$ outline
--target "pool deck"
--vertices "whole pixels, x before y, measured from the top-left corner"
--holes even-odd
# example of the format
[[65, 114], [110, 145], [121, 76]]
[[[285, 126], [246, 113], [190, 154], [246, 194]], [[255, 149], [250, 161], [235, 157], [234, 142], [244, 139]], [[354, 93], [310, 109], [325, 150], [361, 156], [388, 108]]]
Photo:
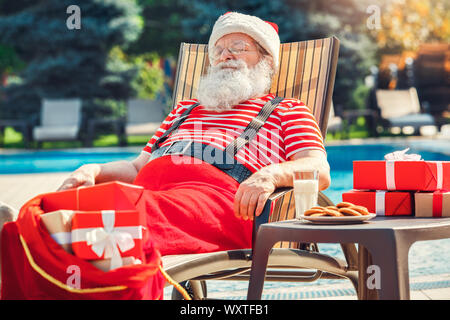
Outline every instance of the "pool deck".
[[[39, 194], [55, 191], [68, 175], [70, 173], [66, 172], [64, 173], [26, 174], [0, 175], [0, 200], [16, 208], [20, 208], [26, 201]], [[269, 286], [263, 293], [262, 298], [266, 300], [295, 300], [299, 299], [326, 300], [330, 299], [337, 300], [356, 300], [356, 295], [354, 290], [349, 281], [344, 280], [333, 284], [319, 283], [318, 285], [304, 284], [300, 284], [290, 285], [285, 288], [271, 289]], [[450, 300], [450, 274], [441, 274], [422, 277], [411, 278], [411, 299], [426, 300]], [[246, 289], [242, 289], [231, 292], [220, 290], [214, 290], [215, 286], [215, 281], [208, 282], [211, 298], [243, 300], [246, 296]], [[165, 290], [165, 297], [170, 298], [171, 287]]]

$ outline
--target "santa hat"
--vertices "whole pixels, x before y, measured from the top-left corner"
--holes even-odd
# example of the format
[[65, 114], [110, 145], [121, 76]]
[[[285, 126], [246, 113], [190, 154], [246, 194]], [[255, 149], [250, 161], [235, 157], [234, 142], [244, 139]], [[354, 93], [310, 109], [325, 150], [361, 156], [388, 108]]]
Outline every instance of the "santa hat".
[[[225, 35], [232, 33], [244, 33], [251, 37], [273, 57], [274, 65], [274, 69], [278, 70], [279, 59], [280, 41], [278, 33], [278, 26], [274, 23], [263, 20], [255, 16], [247, 15], [235, 12], [228, 12], [221, 16], [220, 16], [214, 25], [211, 35], [209, 39], [208, 48], [209, 52], [212, 52], [214, 46], [219, 39]], [[210, 56], [210, 64], [212, 62]]]

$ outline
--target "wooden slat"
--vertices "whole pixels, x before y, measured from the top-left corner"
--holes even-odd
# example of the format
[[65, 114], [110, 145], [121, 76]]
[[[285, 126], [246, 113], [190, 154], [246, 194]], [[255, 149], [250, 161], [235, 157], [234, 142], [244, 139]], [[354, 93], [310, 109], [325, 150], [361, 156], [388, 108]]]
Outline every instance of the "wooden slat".
[[197, 51], [198, 45], [196, 44], [191, 44], [189, 45], [188, 54], [188, 62], [185, 80], [184, 83], [182, 94], [182, 99], [189, 99], [189, 97], [192, 97], [193, 89], [193, 84], [192, 82], [196, 65], [197, 57]]
[[197, 48], [196, 60], [192, 78], [191, 82], [191, 86], [192, 90], [191, 91], [190, 98], [198, 96], [197, 95], [198, 85], [202, 74], [202, 70], [204, 65], [205, 53], [205, 49], [203, 49], [199, 45]]
[[[320, 64], [320, 76], [318, 80], [316, 95], [316, 113], [318, 109], [323, 110], [325, 99], [324, 92], [326, 92], [327, 84], [327, 73], [329, 62], [328, 58], [330, 54], [331, 44], [331, 39], [324, 39], [323, 41], [321, 57]], [[321, 119], [316, 118], [319, 124]]]
[[292, 95], [294, 83], [295, 72], [297, 59], [296, 54], [296, 49], [295, 51], [296, 46], [295, 44], [289, 43], [290, 44], [285, 44], [286, 49], [290, 50], [289, 51], [289, 59], [285, 82], [285, 87], [283, 91], [283, 95], [279, 95], [287, 98], [292, 97]]
[[174, 109], [180, 99], [180, 94], [179, 94], [181, 83], [181, 78], [185, 71], [183, 71], [183, 66], [185, 66], [185, 55], [184, 53], [185, 43], [181, 43], [180, 48], [179, 55], [177, 63], [177, 67], [175, 80], [173, 96], [172, 109]]
[[313, 57], [312, 62], [312, 69], [309, 88], [308, 97], [306, 104], [311, 106], [313, 109], [313, 114], [316, 116], [320, 115], [321, 108], [316, 105], [317, 88], [319, 79], [321, 75], [320, 70], [320, 66], [322, 50], [322, 40], [320, 39], [314, 41]]
[[[311, 48], [314, 48], [312, 43], [309, 40], [307, 43], [306, 53], [305, 51], [305, 57], [302, 81], [302, 86], [300, 94], [300, 98], [299, 100], [305, 102], [303, 103], [307, 104], [309, 88], [310, 86], [310, 79], [312, 75], [313, 49]], [[313, 112], [312, 107], [308, 105], [308, 106]]]
[[293, 98], [300, 99], [302, 87], [303, 76], [304, 68], [303, 68], [305, 61], [306, 46], [306, 42], [299, 42], [298, 45], [298, 50], [297, 67], [294, 85], [295, 86]]
[[300, 44], [301, 43], [297, 42], [291, 44], [292, 67], [292, 69], [291, 67], [292, 73], [291, 72], [292, 77], [288, 80], [291, 85], [290, 91], [287, 91], [287, 97], [291, 98], [295, 98], [296, 86], [297, 80], [297, 76], [299, 73], [299, 67], [298, 67], [300, 51]]

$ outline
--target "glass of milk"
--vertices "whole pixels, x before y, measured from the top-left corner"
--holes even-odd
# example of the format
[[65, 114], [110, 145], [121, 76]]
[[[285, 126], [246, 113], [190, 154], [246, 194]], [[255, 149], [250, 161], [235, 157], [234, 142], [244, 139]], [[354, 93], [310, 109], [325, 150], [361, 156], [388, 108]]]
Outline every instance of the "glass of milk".
[[295, 171], [293, 177], [293, 188], [295, 204], [296, 214], [296, 219], [301, 219], [305, 211], [309, 209], [314, 206], [317, 206], [318, 198], [318, 170], [304, 170], [300, 171]]

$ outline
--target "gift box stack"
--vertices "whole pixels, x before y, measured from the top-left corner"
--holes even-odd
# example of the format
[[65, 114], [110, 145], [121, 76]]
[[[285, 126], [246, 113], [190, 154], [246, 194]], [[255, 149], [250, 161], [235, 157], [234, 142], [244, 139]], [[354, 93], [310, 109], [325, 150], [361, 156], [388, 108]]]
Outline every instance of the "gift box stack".
[[88, 261], [101, 270], [108, 271], [122, 266], [145, 263], [145, 256], [143, 250], [143, 245], [146, 236], [145, 219], [144, 214], [138, 211], [135, 206], [143, 191], [143, 187], [117, 182], [110, 182], [88, 187], [83, 187], [46, 194], [43, 198], [41, 207], [45, 213], [41, 215], [41, 221], [47, 229], [53, 239], [67, 252]]
[[414, 215], [418, 217], [441, 217], [450, 216], [450, 192], [446, 191], [450, 189], [450, 161], [426, 161], [421, 159], [420, 155], [406, 154], [407, 149], [386, 155], [384, 161], [353, 161], [353, 190], [343, 193], [342, 200], [366, 207], [372, 213], [384, 216], [391, 216]]

